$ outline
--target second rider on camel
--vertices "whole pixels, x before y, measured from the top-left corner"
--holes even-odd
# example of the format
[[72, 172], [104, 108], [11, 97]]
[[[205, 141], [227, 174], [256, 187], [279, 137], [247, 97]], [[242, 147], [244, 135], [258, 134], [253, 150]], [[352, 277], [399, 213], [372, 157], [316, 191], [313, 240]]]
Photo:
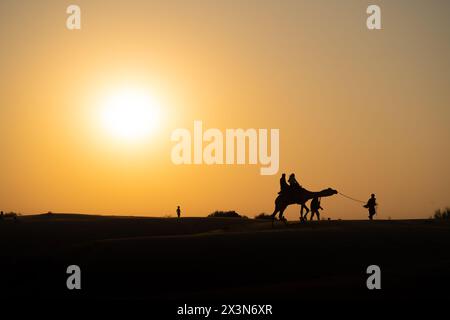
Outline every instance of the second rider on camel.
[[295, 177], [295, 175], [293, 172], [289, 177], [288, 181], [290, 186], [292, 189], [297, 188], [301, 188], [301, 186], [298, 182]]
[[290, 190], [294, 190], [297, 189], [302, 188], [300, 184], [298, 182], [295, 177], [295, 174], [293, 173], [290, 175], [288, 180], [289, 184], [286, 181], [286, 175], [287, 174], [283, 173], [280, 179], [280, 190], [279, 194], [286, 192]]

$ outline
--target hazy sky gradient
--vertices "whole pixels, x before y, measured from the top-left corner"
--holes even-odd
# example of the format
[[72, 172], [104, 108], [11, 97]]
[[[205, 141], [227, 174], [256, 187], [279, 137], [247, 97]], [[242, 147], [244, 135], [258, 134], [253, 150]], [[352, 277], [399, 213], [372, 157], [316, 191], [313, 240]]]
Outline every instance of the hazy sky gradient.
[[[364, 200], [374, 191], [380, 203], [380, 218], [410, 218], [429, 217], [436, 208], [450, 205], [450, 25], [448, 1], [235, 1], [99, 1], [31, 1], [2, 0], [0, 6], [0, 209], [31, 213], [48, 211], [117, 214], [156, 215], [175, 214], [176, 206], [180, 204], [185, 215], [204, 215], [216, 209], [235, 210], [249, 216], [273, 210], [273, 201], [279, 189], [278, 176], [259, 176], [259, 166], [174, 166], [170, 159], [170, 132], [179, 127], [192, 128], [193, 120], [202, 120], [205, 128], [280, 128], [280, 172], [295, 172], [301, 184], [313, 191], [329, 187]], [[165, 115], [160, 128], [145, 144], [121, 145], [102, 131], [94, 115], [101, 94], [112, 92], [125, 84], [147, 88], [164, 103]], [[324, 215], [334, 218], [367, 218], [361, 205], [338, 196], [323, 200]], [[82, 31], [70, 31], [65, 28], [66, 7], [73, 3], [80, 5], [82, 12]], [[381, 5], [383, 31], [369, 31], [366, 27], [366, 9], [369, 4]], [[299, 208], [293, 206], [287, 213], [288, 219], [297, 219]]]

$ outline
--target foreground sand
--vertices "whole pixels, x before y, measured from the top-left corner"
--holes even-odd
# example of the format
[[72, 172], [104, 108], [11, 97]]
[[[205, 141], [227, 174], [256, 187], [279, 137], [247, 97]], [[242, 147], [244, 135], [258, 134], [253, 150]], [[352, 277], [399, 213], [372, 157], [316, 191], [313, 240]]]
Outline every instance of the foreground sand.
[[[3, 275], [2, 294], [10, 297], [85, 298], [143, 299], [183, 301], [233, 301], [315, 300], [369, 300], [450, 299], [450, 222], [426, 220], [378, 221], [323, 221], [304, 224], [292, 223], [286, 226], [278, 222], [273, 229], [269, 221], [233, 218], [156, 218], [110, 217], [54, 214], [38, 216], [21, 217], [17, 223], [10, 220], [0, 221], [1, 271]], [[81, 266], [83, 289], [79, 292], [68, 291], [65, 286], [66, 268], [70, 263]], [[380, 265], [382, 273], [382, 291], [369, 291], [366, 287], [366, 267], [372, 264]]]

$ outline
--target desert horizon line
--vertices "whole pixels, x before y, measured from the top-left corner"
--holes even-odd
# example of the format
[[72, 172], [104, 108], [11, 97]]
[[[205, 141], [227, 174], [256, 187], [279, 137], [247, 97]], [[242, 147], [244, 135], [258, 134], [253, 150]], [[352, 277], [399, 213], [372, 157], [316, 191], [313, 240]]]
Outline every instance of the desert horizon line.
[[[209, 214], [219, 211], [223, 211], [226, 212], [235, 210], [215, 210], [205, 215], [183, 215], [183, 217], [177, 218], [175, 214], [152, 215], [134, 214], [110, 213], [102, 212], [98, 213], [82, 212], [56, 212], [52, 211], [44, 212], [29, 212], [27, 213], [11, 211], [4, 211], [5, 214], [10, 213], [14, 213], [20, 216], [29, 216], [52, 215], [73, 215], [88, 216], [111, 217], [119, 217], [142, 218], [172, 219], [195, 218], [234, 218], [232, 217], [208, 217]], [[374, 220], [383, 221], [396, 220], [400, 221], [417, 220], [429, 220], [434, 218], [431, 214], [429, 217], [425, 217], [415, 218], [414, 217], [408, 218], [398, 218], [391, 216], [384, 218], [378, 218]], [[325, 218], [319, 221], [329, 221], [328, 218], [332, 221], [369, 221], [365, 218], [352, 218], [348, 219], [339, 217], [333, 218], [334, 217], [325, 216]], [[251, 215], [241, 214], [240, 218], [247, 219], [254, 219], [259, 215], [262, 214], [270, 215], [270, 213], [265, 212], [261, 212], [256, 214]], [[289, 221], [296, 221], [300, 219], [286, 219]], [[265, 220], [263, 219], [256, 219], [257, 220]]]

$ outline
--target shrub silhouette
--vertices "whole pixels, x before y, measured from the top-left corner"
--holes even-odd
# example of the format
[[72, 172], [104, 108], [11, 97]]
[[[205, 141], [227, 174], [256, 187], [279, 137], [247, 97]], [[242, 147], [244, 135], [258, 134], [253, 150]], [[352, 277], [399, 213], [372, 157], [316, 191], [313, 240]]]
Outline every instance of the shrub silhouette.
[[271, 220], [272, 218], [273, 217], [269, 214], [263, 213], [261, 213], [257, 215], [256, 214], [255, 219], [267, 219]]
[[228, 217], [240, 218], [244, 217], [242, 216], [235, 211], [234, 210], [232, 211], [216, 211], [208, 215], [207, 217]]
[[19, 215], [18, 214], [14, 212], [10, 212], [8, 213], [4, 213], [4, 217], [7, 218], [15, 218]]
[[2, 211], [1, 212], [0, 220], [3, 220], [9, 218], [13, 219], [16, 223], [18, 220], [18, 216], [20, 216], [20, 214], [13, 212], [6, 213]]
[[443, 220], [444, 219], [450, 219], [450, 207], [447, 207], [447, 208], [443, 210], [439, 209], [436, 210], [434, 214], [434, 218], [437, 219]]

